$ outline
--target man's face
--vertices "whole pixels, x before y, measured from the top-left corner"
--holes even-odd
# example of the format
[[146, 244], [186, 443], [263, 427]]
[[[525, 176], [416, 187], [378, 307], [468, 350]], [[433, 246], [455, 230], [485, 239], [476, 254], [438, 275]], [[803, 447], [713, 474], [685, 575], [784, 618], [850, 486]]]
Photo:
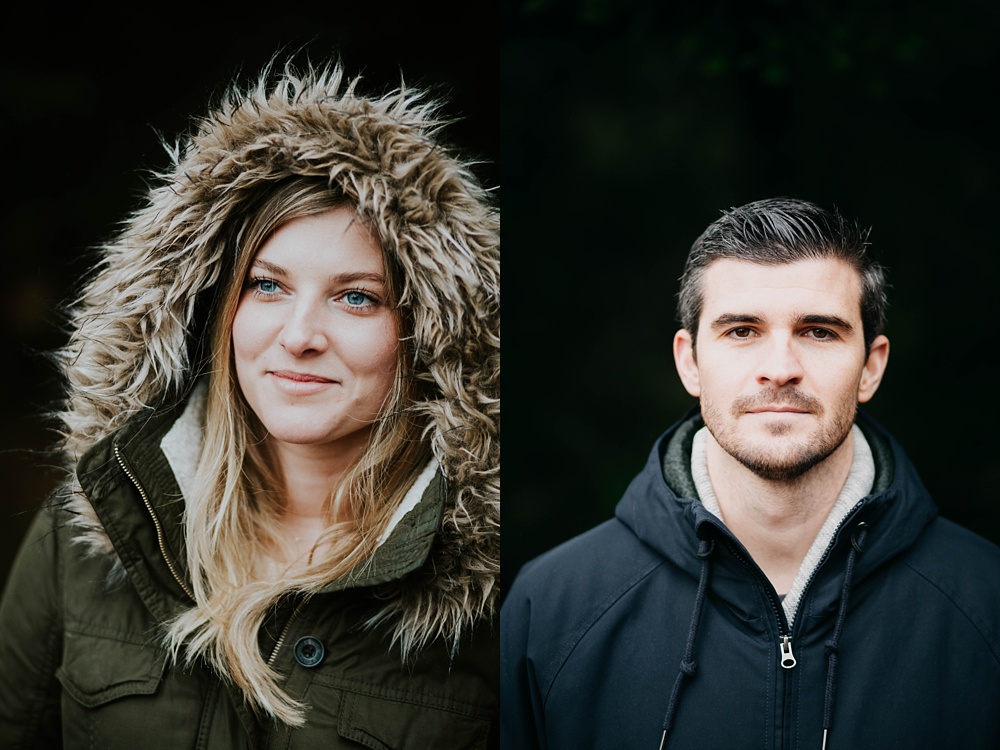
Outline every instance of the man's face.
[[705, 271], [696, 352], [688, 330], [679, 331], [674, 340], [675, 362], [687, 392], [700, 399], [702, 415], [713, 437], [727, 453], [763, 479], [792, 481], [832, 454], [846, 439], [854, 420], [857, 403], [868, 401], [878, 388], [888, 357], [888, 340], [883, 336], [876, 337], [866, 358], [860, 309], [861, 279], [852, 267], [839, 259], [823, 258], [778, 265], [765, 265], [730, 259], [715, 260]]

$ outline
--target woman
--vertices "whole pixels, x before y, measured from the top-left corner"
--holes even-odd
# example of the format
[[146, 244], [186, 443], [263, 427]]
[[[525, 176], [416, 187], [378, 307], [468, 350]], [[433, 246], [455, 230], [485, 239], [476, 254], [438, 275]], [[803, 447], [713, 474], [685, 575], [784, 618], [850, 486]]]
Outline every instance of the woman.
[[58, 358], [67, 382], [61, 449], [72, 472], [53, 506], [40, 512], [19, 554], [0, 608], [0, 747], [201, 748], [478, 748], [495, 743], [498, 670], [494, 622], [499, 583], [499, 218], [473, 174], [439, 141], [439, 105], [410, 88], [366, 98], [337, 66], [320, 70], [265, 72], [249, 91], [232, 90], [174, 157], [174, 165], [102, 255], [70, 315], [70, 339]]

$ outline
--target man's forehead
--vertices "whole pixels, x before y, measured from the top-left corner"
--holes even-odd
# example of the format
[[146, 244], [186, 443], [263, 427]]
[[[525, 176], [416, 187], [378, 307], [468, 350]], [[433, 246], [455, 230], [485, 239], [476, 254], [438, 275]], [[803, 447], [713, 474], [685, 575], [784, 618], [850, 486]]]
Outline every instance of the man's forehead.
[[707, 267], [704, 277], [703, 293], [707, 294], [722, 288], [731, 291], [762, 289], [787, 289], [816, 287], [824, 290], [860, 294], [861, 280], [859, 272], [847, 262], [835, 257], [797, 259], [787, 263], [763, 263], [731, 258], [721, 258], [714, 261]]
[[843, 315], [855, 310], [860, 316], [861, 279], [857, 269], [837, 257], [803, 259], [787, 263], [769, 264], [726, 258], [715, 260], [706, 270], [703, 287], [703, 315], [711, 317], [726, 311], [760, 312], [764, 311], [792, 313], [803, 315], [826, 311]]

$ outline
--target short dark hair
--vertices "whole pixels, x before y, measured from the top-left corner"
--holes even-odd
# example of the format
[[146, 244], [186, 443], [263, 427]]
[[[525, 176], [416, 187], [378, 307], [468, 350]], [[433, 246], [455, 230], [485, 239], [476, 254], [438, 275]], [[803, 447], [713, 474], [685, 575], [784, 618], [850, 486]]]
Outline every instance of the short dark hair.
[[861, 312], [866, 352], [885, 326], [886, 290], [885, 270], [871, 254], [868, 240], [869, 230], [843, 217], [836, 208], [828, 210], [804, 200], [780, 197], [757, 201], [726, 211], [695, 240], [688, 255], [680, 282], [677, 313], [681, 324], [695, 341], [704, 298], [703, 285], [704, 272], [716, 259], [729, 258], [767, 265], [785, 264], [805, 259], [832, 257], [844, 260], [857, 270], [862, 281]]

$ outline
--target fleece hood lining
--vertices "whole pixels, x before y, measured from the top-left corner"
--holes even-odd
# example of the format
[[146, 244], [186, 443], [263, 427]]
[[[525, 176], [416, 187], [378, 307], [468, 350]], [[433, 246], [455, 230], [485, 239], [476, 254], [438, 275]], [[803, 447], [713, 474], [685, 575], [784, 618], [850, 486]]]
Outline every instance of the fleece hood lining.
[[[875, 481], [875, 464], [871, 448], [861, 429], [856, 424], [852, 427], [853, 457], [850, 472], [839, 495], [807, 552], [786, 595], [782, 599], [782, 604], [790, 629], [794, 622], [799, 603], [806, 587], [841, 523], [852, 512], [859, 502], [871, 492]], [[725, 524], [720, 507], [708, 474], [706, 450], [708, 431], [707, 427], [703, 427], [694, 434], [691, 457], [691, 474], [701, 501], [705, 508]]]
[[161, 440], [160, 447], [168, 462], [184, 498], [193, 498], [195, 476], [203, 442], [204, 411], [207, 394], [207, 384], [203, 379], [193, 388], [190, 398], [181, 415]]
[[[207, 393], [207, 383], [201, 379], [192, 390], [191, 396], [182, 413], [161, 440], [160, 445], [184, 498], [188, 499], [193, 496], [195, 477], [203, 441], [204, 410]], [[420, 501], [439, 467], [437, 460], [432, 458], [425, 466], [405, 494], [379, 539], [377, 546], [381, 546], [400, 522]]]

